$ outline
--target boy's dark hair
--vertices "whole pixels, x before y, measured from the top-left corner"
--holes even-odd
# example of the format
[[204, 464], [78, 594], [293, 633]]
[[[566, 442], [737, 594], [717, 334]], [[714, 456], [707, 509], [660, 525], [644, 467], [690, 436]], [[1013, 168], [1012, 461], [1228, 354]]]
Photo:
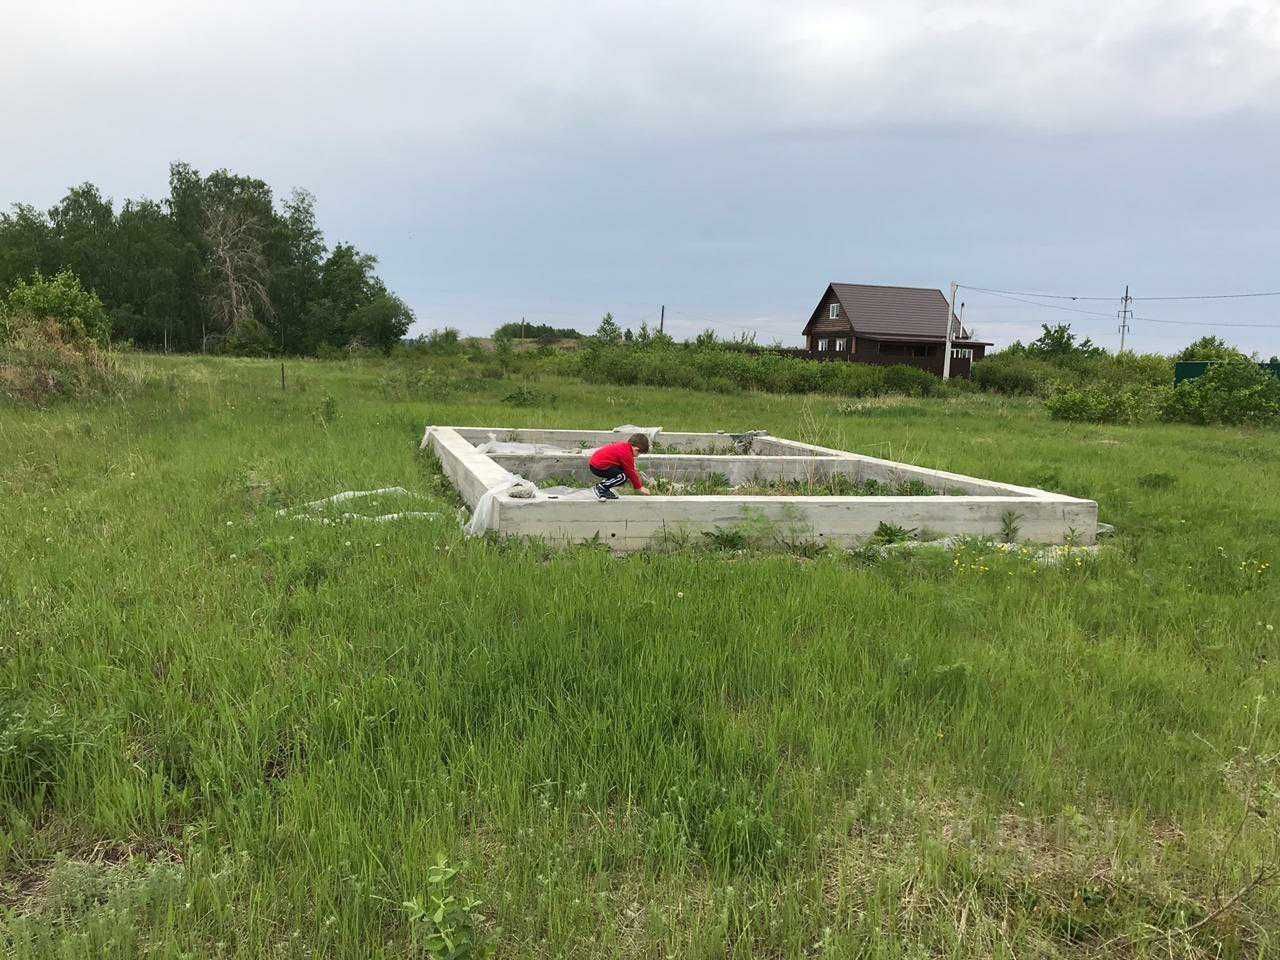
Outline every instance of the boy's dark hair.
[[628, 443], [639, 453], [643, 454], [649, 452], [650, 448], [650, 442], [648, 437], [644, 434], [640, 433], [632, 434], [628, 439]]

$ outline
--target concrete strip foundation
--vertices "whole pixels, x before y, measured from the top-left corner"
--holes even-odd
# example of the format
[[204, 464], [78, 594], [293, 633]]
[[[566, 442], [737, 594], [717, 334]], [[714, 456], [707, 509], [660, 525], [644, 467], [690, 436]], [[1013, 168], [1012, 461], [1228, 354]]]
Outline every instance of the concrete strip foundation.
[[[641, 471], [685, 482], [719, 472], [735, 484], [753, 480], [820, 479], [836, 474], [888, 483], [917, 480], [940, 492], [934, 496], [773, 497], [769, 496], [625, 496], [616, 501], [562, 500], [543, 497], [524, 499], [498, 493], [492, 528], [499, 536], [525, 536], [570, 543], [598, 540], [621, 552], [643, 548], [664, 535], [695, 535], [743, 525], [772, 528], [780, 537], [853, 547], [872, 535], [881, 522], [942, 535], [1002, 536], [1016, 525], [1018, 539], [1042, 543], [1094, 543], [1097, 530], [1096, 502], [770, 437], [757, 437], [748, 454], [652, 454], [638, 458]], [[428, 427], [421, 446], [430, 449], [471, 508], [486, 491], [510, 480], [512, 472], [532, 481], [563, 475], [588, 480], [586, 458], [591, 448], [620, 439], [618, 433], [595, 431]], [[733, 450], [727, 434], [662, 433], [663, 450]], [[482, 454], [474, 446], [492, 438], [516, 442], [550, 444], [583, 453]]]

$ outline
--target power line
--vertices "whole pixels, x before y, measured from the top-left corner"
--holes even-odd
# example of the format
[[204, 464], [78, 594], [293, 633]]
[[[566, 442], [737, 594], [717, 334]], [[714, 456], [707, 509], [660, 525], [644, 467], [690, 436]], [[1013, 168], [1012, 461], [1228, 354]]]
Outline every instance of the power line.
[[[1053, 294], [1035, 292], [1002, 290], [958, 284], [960, 288], [986, 293], [1012, 296], [1035, 297], [1043, 299], [1060, 299], [1076, 301], [1116, 301], [1116, 297]], [[1255, 298], [1280, 296], [1280, 291], [1263, 291], [1258, 292], [1200, 295], [1156, 296], [1132, 297], [1133, 301], [1177, 301]]]
[[[1227, 321], [1203, 321], [1177, 320], [1131, 315], [1129, 319], [1139, 321], [1178, 325], [1186, 325], [1208, 327], [1236, 327], [1260, 329], [1273, 329], [1280, 328], [1280, 324], [1254, 323], [1246, 323]], [[1027, 304], [1039, 308], [1060, 310], [1092, 317], [1114, 320], [1117, 315], [1085, 310], [1054, 304], [1042, 303], [1012, 295], [970, 287], [964, 288]], [[1020, 321], [1000, 321], [988, 319], [983, 323], [1016, 323]], [[1133, 302], [1144, 298], [1132, 297]]]
[[1265, 324], [1244, 323], [1225, 321], [1196, 321], [1176, 320], [1148, 317], [1133, 317], [1134, 320], [1149, 322], [1180, 325], [1188, 325], [1214, 327], [1238, 327], [1262, 329], [1280, 329], [1280, 324]]
[[957, 284], [961, 288], [986, 293], [1000, 295], [1035, 297], [1050, 299], [1109, 301], [1114, 301], [1118, 299], [1114, 295], [1106, 297], [1094, 296], [1052, 294], [1020, 291], [1012, 291], [984, 288], [962, 284]]
[[[1077, 308], [1052, 304], [1042, 303], [1011, 294], [971, 287], [964, 288], [1000, 297], [1004, 299], [1012, 300], [1038, 307], [1050, 309], [1054, 309], [1108, 319], [1113, 319], [1115, 314], [1084, 310]], [[1112, 297], [1106, 299], [1114, 301], [1119, 298]], [[1072, 298], [1076, 299], [1095, 299], [1093, 298]]]
[[1149, 297], [1135, 297], [1134, 300], [1149, 301], [1175, 301], [1231, 299], [1269, 297], [1280, 296], [1280, 291], [1264, 292], [1208, 295], [1171, 296]]

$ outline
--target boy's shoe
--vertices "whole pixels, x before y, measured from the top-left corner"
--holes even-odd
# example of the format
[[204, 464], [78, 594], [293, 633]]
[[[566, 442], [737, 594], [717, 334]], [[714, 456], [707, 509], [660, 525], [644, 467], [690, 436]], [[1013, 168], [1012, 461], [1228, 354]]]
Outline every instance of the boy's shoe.
[[618, 499], [618, 495], [610, 489], [605, 487], [601, 484], [596, 484], [594, 490], [597, 499], [601, 501], [614, 500]]

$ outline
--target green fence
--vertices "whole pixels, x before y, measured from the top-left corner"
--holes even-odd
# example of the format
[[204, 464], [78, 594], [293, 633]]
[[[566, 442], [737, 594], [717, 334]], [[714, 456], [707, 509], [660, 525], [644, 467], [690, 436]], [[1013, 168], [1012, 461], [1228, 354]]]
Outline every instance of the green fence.
[[[1175, 386], [1185, 380], [1195, 379], [1203, 375], [1216, 360], [1209, 360], [1205, 361], [1179, 361], [1174, 364], [1174, 380]], [[1267, 363], [1260, 363], [1259, 367], [1280, 379], [1280, 362], [1272, 361]]]

